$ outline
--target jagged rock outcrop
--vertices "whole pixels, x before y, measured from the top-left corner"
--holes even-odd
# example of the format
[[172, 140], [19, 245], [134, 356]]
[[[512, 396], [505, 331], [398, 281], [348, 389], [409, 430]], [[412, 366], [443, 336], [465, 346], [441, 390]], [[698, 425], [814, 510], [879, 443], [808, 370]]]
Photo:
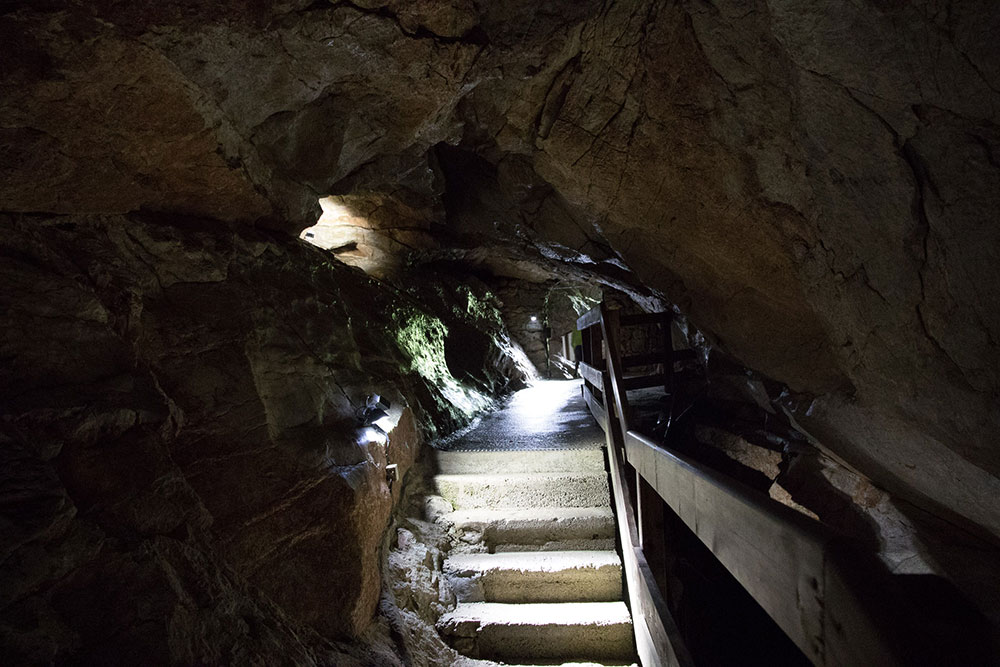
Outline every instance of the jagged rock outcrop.
[[[413, 462], [425, 431], [462, 424], [508, 382], [523, 377], [502, 346], [503, 327], [480, 287], [464, 287], [465, 300], [437, 298], [444, 320], [465, 324], [467, 344], [457, 351], [446, 347], [447, 325], [423, 303], [385, 287], [294, 239], [190, 220], [144, 216], [7, 216], [0, 219], [3, 328], [0, 332], [0, 419], [3, 557], [0, 626], [4, 656], [14, 661], [87, 660], [140, 661], [145, 654], [182, 664], [256, 661], [337, 662], [335, 640], [365, 636], [380, 596], [379, 548], [401, 486], [389, 486], [385, 465], [398, 464], [401, 477]], [[357, 411], [372, 392], [392, 399], [388, 439], [357, 425]], [[450, 373], [448, 359], [464, 371], [457, 380]]]

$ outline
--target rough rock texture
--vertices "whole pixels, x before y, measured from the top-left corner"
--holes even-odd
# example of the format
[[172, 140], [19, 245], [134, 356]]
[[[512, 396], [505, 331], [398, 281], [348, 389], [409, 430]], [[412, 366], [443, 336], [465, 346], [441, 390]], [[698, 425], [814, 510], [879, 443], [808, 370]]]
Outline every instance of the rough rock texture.
[[[442, 512], [451, 512], [453, 508], [443, 498], [433, 495], [433, 465], [431, 456], [425, 455], [419, 460], [406, 481], [403, 499], [394, 518], [393, 529], [386, 535], [383, 611], [400, 640], [407, 664], [417, 667], [435, 667], [439, 665], [452, 665], [464, 667], [488, 667], [498, 663], [467, 658], [445, 643], [435, 628], [436, 621], [456, 604], [456, 596], [451, 582], [443, 571], [443, 563], [449, 552], [474, 548], [460, 542], [455, 532], [440, 520]], [[440, 507], [437, 513], [431, 508], [436, 504]]]
[[532, 142], [535, 171], [571, 201], [598, 218], [604, 236], [645, 284], [658, 288], [746, 363], [802, 391], [824, 397], [800, 404], [804, 427], [883, 484], [928, 498], [998, 534], [997, 484], [998, 366], [995, 278], [989, 270], [1000, 244], [989, 212], [997, 210], [1000, 176], [995, 160], [998, 93], [996, 58], [984, 26], [996, 26], [1000, 13], [992, 3], [965, 3], [931, 12], [926, 3], [837, 7], [821, 3], [618, 3], [582, 26], [578, 43], [549, 91], [539, 124], [500, 146], [515, 151]]
[[[365, 637], [380, 595], [378, 552], [399, 488], [387, 485], [385, 464], [398, 463], [401, 476], [414, 461], [423, 431], [469, 419], [447, 390], [485, 397], [448, 374], [441, 322], [421, 304], [287, 237], [206, 225], [200, 220], [123, 217], [4, 216], [0, 222], [0, 303], [5, 317], [0, 336], [0, 418], [3, 558], [0, 627], [4, 655], [16, 661], [87, 660], [135, 661], [145, 654], [180, 663], [338, 661], [332, 640]], [[355, 412], [374, 391], [392, 399], [387, 445], [370, 429], [358, 431]], [[492, 364], [504, 355], [482, 327], [483, 343], [466, 349], [465, 366]], [[480, 373], [496, 392], [502, 371], [517, 375], [512, 364]], [[429, 323], [404, 339], [398, 317]], [[445, 316], [458, 321], [465, 312], [457, 307]]]
[[567, 263], [583, 274], [664, 294], [739, 359], [807, 396], [791, 404], [803, 427], [875, 480], [935, 511], [1000, 534], [995, 430], [1000, 422], [996, 255], [1000, 242], [989, 214], [1000, 205], [997, 120], [1000, 69], [991, 37], [1000, 23], [1000, 11], [993, 2], [832, 5], [828, 2], [649, 2], [493, 3], [486, 9], [455, 2], [221, 4], [197, 13], [181, 2], [116, 4], [57, 2], [6, 10], [2, 22], [9, 55], [3, 83], [3, 208], [16, 211], [124, 212], [142, 208], [190, 212], [225, 220], [254, 219], [296, 230], [311, 224], [319, 195], [338, 194], [371, 217], [386, 206], [410, 213], [384, 217], [377, 228], [413, 227], [419, 245], [396, 233], [392, 253], [456, 249], [471, 262], [522, 270], [526, 259]]

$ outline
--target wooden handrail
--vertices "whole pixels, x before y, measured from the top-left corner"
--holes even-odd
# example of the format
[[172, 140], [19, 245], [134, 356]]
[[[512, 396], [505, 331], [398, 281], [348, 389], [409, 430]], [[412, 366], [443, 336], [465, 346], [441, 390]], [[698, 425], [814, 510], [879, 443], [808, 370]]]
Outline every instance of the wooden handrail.
[[584, 362], [581, 362], [578, 369], [581, 376], [586, 381], [599, 388], [603, 388], [605, 380], [604, 381], [605, 372], [598, 369]]
[[670, 379], [669, 374], [663, 373], [643, 376], [629, 377], [623, 379], [622, 384], [626, 391], [661, 386], [666, 387]]
[[[857, 580], [860, 571], [866, 582], [877, 581], [877, 563], [853, 551], [823, 525], [714, 470], [670, 450], [628, 427], [630, 414], [627, 390], [646, 383], [625, 378], [618, 333], [621, 325], [657, 322], [669, 326], [670, 315], [624, 316], [602, 304], [578, 319], [577, 326], [590, 341], [599, 329], [606, 370], [596, 368], [593, 348], [585, 350], [581, 373], [585, 379], [583, 392], [590, 410], [605, 431], [626, 576], [638, 650], [643, 666], [692, 664], [677, 627], [654, 582], [644, 554], [636, 510], [628, 493], [626, 468], [634, 468], [638, 480], [643, 480], [687, 525], [812, 662], [818, 665], [893, 665], [902, 663], [896, 646], [881, 630], [893, 626], [870, 600], [875, 591], [863, 591]], [[672, 386], [673, 364], [679, 357], [668, 349], [664, 372], [654, 383]], [[600, 401], [591, 387], [601, 391]]]
[[578, 318], [577, 323], [577, 329], [582, 331], [601, 322], [601, 314], [603, 303], [602, 303]]
[[[890, 665], [898, 663], [887, 637], [878, 632], [876, 623], [859, 592], [846, 586], [853, 573], [842, 570], [844, 563], [831, 555], [843, 549], [836, 537], [821, 524], [720, 473], [669, 450], [633, 430], [625, 437], [626, 459], [713, 553], [815, 665]], [[871, 565], [853, 558], [849, 565], [852, 570]]]

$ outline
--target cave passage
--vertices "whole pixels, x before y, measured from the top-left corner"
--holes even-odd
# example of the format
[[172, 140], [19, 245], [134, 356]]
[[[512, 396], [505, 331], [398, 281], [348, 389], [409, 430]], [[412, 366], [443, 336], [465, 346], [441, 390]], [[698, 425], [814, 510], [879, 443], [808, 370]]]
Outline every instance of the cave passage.
[[[739, 565], [751, 562], [784, 603], [754, 595], [816, 665], [851, 664], [844, 651], [895, 636], [907, 664], [1000, 664], [1000, 55], [1000, 4], [995, 0], [930, 1], [388, 0], [241, 2], [45, 0], [0, 5], [0, 664], [451, 666], [519, 644], [546, 663], [545, 648], [583, 646], [607, 664], [634, 662], [628, 638], [636, 604], [613, 589], [634, 553], [616, 549], [612, 503], [630, 499], [640, 533], [664, 537], [670, 550], [649, 549], [649, 570], [697, 664], [799, 661], [740, 590], [757, 584]], [[621, 337], [622, 387], [636, 388], [634, 418], [621, 438], [629, 469], [602, 453], [592, 406], [607, 400], [598, 363], [582, 404], [574, 354], [576, 325], [599, 304], [631, 324]], [[892, 591], [877, 598], [898, 622], [844, 623], [821, 602], [873, 571]], [[555, 604], [560, 595], [596, 630], [589, 636], [538, 606], [517, 641], [496, 640], [506, 608], [462, 605]], [[674, 374], [645, 355], [668, 340]], [[802, 540], [742, 528], [788, 524]], [[592, 362], [602, 348], [584, 326], [578, 333]], [[530, 545], [533, 556], [506, 556], [503, 545]], [[717, 517], [732, 517], [724, 535], [711, 533]], [[552, 619], [551, 642], [531, 630]]]

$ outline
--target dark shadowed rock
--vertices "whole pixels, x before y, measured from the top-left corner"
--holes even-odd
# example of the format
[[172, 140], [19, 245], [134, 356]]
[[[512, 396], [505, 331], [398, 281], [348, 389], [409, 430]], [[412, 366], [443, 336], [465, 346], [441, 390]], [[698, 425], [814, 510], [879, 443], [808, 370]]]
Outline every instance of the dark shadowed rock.
[[[325, 640], [360, 637], [370, 625], [381, 591], [378, 551], [400, 484], [390, 488], [384, 467], [397, 463], [401, 477], [415, 459], [424, 430], [469, 419], [475, 408], [452, 408], [448, 390], [489, 399], [453, 378], [444, 391], [438, 386], [450, 372], [442, 340], [414, 362], [414, 350], [394, 335], [394, 311], [436, 322], [435, 316], [403, 293], [379, 290], [369, 278], [288, 237], [274, 238], [243, 230], [203, 229], [200, 221], [103, 218], [7, 217], [3, 221], [3, 369], [0, 422], [3, 444], [3, 633], [6, 653], [36, 662], [79, 655], [113, 661], [137, 661], [146, 651], [179, 662], [262, 660], [294, 645], [302, 661], [321, 660]], [[498, 391], [518, 373], [501, 348], [492, 344], [458, 357], [470, 368], [479, 363], [483, 391]], [[356, 412], [370, 392], [384, 394], [394, 405], [387, 444], [358, 426]], [[459, 323], [473, 315], [459, 308], [445, 314]], [[496, 315], [495, 335], [504, 335]]]

